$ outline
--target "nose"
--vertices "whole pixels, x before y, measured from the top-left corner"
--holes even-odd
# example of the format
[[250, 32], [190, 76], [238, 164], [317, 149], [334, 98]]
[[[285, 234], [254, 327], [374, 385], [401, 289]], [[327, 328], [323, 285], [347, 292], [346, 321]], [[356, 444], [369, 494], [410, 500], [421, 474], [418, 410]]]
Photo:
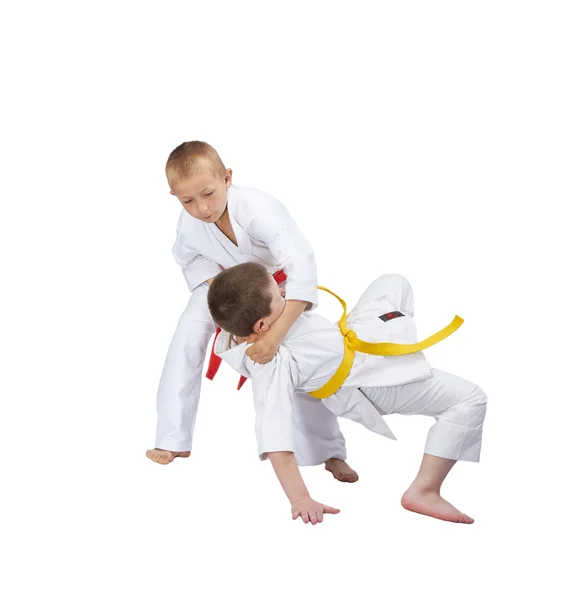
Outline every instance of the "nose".
[[208, 205], [206, 204], [202, 205], [199, 205], [199, 210], [201, 214], [206, 215], [210, 214], [210, 209]]

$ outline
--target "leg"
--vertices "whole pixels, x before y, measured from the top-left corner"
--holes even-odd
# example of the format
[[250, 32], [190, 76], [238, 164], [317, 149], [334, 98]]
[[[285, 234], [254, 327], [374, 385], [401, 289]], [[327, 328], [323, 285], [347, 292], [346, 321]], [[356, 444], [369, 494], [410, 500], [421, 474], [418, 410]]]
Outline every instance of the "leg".
[[472, 523], [471, 519], [453, 507], [440, 497], [440, 488], [444, 479], [457, 460], [479, 461], [483, 422], [486, 410], [486, 396], [478, 386], [453, 375], [433, 369], [431, 378], [420, 382], [385, 388], [363, 388], [362, 392], [382, 414], [392, 414], [427, 415], [435, 418], [436, 422], [429, 431], [423, 461], [417, 477], [402, 499], [402, 505], [410, 510], [438, 518], [457, 522]]
[[156, 448], [147, 452], [147, 456], [156, 462], [163, 464], [170, 462], [177, 456], [188, 457], [192, 446], [192, 438], [199, 401], [202, 378], [202, 370], [209, 341], [215, 329], [208, 309], [206, 299], [208, 287], [205, 283], [195, 289], [186, 308], [181, 317], [169, 348], [159, 386], [157, 401], [158, 418], [157, 425]]
[[470, 524], [474, 522], [472, 518], [462, 513], [440, 496], [440, 492], [442, 483], [456, 461], [435, 456], [428, 454], [424, 454], [421, 466], [418, 475], [401, 499], [402, 506], [408, 510], [443, 520], [448, 521]]
[[339, 426], [336, 416], [324, 406], [322, 402], [304, 393], [298, 392], [294, 395], [292, 406], [293, 438], [296, 460], [298, 465], [305, 466], [317, 465], [325, 463], [325, 468], [332, 473], [334, 477], [340, 481], [349, 482], [355, 482], [358, 478], [358, 474], [345, 463], [346, 455], [345, 440]]
[[414, 313], [414, 301], [413, 292], [410, 283], [402, 276], [398, 274], [385, 274], [374, 281], [364, 292], [351, 312], [357, 314], [362, 314], [367, 313], [367, 307], [372, 306], [375, 312], [385, 298], [394, 308], [412, 317]]

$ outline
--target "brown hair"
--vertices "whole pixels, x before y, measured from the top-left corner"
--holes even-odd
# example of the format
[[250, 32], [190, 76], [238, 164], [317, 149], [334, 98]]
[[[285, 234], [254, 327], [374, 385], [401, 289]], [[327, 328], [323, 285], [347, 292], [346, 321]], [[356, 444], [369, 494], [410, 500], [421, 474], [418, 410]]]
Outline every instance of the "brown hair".
[[183, 142], [171, 152], [166, 164], [166, 173], [169, 181], [178, 180], [184, 180], [209, 170], [216, 176], [224, 176], [226, 168], [215, 149], [207, 143], [199, 141]]
[[248, 337], [252, 332], [253, 326], [259, 320], [271, 314], [271, 298], [269, 274], [265, 268], [258, 263], [248, 262], [224, 270], [216, 276], [210, 285], [207, 298], [209, 310], [214, 321], [224, 330], [240, 337]]

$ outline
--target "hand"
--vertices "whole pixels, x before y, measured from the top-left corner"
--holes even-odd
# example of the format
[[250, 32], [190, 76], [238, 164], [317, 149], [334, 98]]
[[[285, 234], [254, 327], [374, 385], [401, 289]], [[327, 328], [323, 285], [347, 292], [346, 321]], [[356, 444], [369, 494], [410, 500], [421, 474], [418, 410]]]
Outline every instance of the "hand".
[[336, 514], [340, 512], [340, 510], [320, 503], [307, 496], [294, 501], [291, 506], [292, 518], [294, 521], [300, 516], [305, 523], [311, 522], [314, 525], [323, 521], [323, 516], [325, 513]]
[[251, 347], [247, 349], [246, 353], [253, 362], [264, 365], [272, 360], [276, 354], [281, 340], [276, 334], [270, 330], [266, 332], [250, 335], [247, 341], [248, 344], [254, 343]]

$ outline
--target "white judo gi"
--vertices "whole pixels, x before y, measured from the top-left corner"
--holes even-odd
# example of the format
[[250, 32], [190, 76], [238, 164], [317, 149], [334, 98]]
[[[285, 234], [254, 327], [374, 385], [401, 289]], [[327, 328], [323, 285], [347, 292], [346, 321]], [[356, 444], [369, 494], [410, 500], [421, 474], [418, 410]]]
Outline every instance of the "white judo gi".
[[[261, 264], [272, 273], [282, 269], [287, 275], [285, 288], [287, 300], [301, 300], [317, 305], [317, 279], [316, 266], [312, 248], [282, 204], [272, 197], [256, 189], [232, 186], [227, 191], [228, 212], [238, 246], [226, 237], [214, 223], [205, 223], [190, 216], [186, 211], [182, 211], [178, 224], [176, 241], [173, 247], [174, 260], [181, 266], [191, 294], [191, 298], [179, 321], [168, 351], [158, 390], [157, 403], [158, 416], [156, 440], [156, 447], [173, 451], [186, 451], [192, 449], [192, 438], [198, 407], [202, 378], [202, 370], [210, 339], [215, 330], [207, 305], [208, 279], [217, 275], [224, 268], [251, 261]], [[346, 459], [345, 442], [335, 416], [323, 406], [310, 402], [305, 393], [299, 393], [293, 398], [292, 430], [293, 441], [303, 464], [319, 464], [330, 458]]]
[[[411, 414], [432, 416], [437, 420], [429, 431], [425, 452], [439, 457], [475, 462], [479, 460], [483, 424], [486, 408], [486, 396], [478, 386], [456, 376], [431, 368], [422, 352], [400, 356], [377, 356], [356, 352], [352, 369], [342, 386], [335, 394], [320, 401], [308, 396], [307, 401], [318, 407], [323, 404], [335, 415], [349, 418], [382, 435], [395, 439], [382, 416], [388, 414]], [[302, 314], [283, 341], [274, 360], [264, 365], [254, 364], [246, 354], [247, 344], [235, 344], [227, 332], [220, 333], [214, 351], [238, 372], [252, 379], [256, 416], [256, 432], [259, 456], [264, 459], [269, 451], [296, 451], [291, 423], [292, 399], [296, 392], [311, 392], [317, 390], [330, 380], [340, 365], [344, 354], [344, 342], [338, 326], [313, 312]], [[416, 343], [416, 328], [413, 319], [413, 295], [410, 284], [401, 275], [384, 275], [370, 285], [348, 317], [347, 326], [356, 332], [358, 338], [368, 342]], [[398, 310], [402, 315], [384, 321], [381, 317]]]

